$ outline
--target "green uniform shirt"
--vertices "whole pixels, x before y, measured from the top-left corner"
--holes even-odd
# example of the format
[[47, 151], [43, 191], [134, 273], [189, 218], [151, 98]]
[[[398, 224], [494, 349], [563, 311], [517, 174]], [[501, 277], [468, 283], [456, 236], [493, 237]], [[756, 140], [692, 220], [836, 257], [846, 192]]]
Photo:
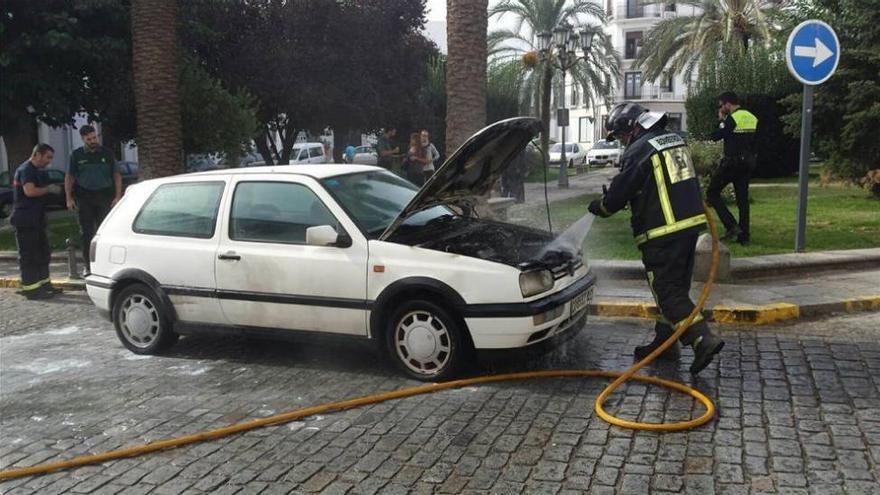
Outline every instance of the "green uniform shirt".
[[90, 152], [83, 146], [73, 151], [70, 157], [68, 172], [74, 179], [77, 187], [91, 191], [98, 191], [114, 188], [113, 176], [116, 171], [115, 159], [111, 151], [100, 145], [94, 152]]

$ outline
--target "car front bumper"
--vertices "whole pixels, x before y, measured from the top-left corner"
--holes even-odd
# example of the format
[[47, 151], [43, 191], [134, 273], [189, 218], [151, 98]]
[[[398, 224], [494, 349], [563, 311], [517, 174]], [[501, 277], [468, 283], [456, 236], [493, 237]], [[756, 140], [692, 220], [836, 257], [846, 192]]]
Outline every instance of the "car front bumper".
[[[556, 293], [530, 303], [492, 304], [470, 305], [465, 312], [465, 321], [476, 349], [506, 349], [530, 346], [580, 328], [586, 320], [589, 305], [592, 301], [596, 279], [594, 273], [590, 272], [584, 277], [568, 287]], [[572, 302], [579, 299], [579, 306], [573, 310]]]

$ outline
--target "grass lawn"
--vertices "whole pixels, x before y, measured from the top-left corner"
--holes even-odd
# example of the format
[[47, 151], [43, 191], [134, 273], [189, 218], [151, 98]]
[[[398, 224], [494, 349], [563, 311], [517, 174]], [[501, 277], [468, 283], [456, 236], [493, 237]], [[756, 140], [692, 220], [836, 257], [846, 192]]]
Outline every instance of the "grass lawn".
[[[75, 242], [79, 243], [79, 229], [76, 216], [71, 213], [62, 217], [49, 218], [49, 240], [52, 251], [59, 251], [65, 249], [64, 240], [69, 237], [73, 238]], [[3, 230], [0, 234], [0, 251], [16, 251], [17, 249], [13, 230]]]
[[[540, 167], [534, 167], [525, 180], [525, 182], [531, 182], [544, 183], [544, 170]], [[547, 182], [553, 182], [558, 180], [559, 174], [559, 166], [550, 166], [547, 172]], [[570, 178], [576, 175], [576, 167], [574, 168], [568, 168], [568, 174]]]
[[[806, 238], [807, 251], [814, 251], [880, 247], [880, 201], [871, 198], [864, 189], [846, 186], [832, 186], [820, 187], [812, 182], [809, 191]], [[752, 243], [745, 247], [733, 242], [728, 245], [734, 257], [742, 257], [793, 252], [796, 224], [797, 188], [769, 186], [751, 189], [751, 221]], [[629, 224], [629, 211], [622, 211], [608, 219], [597, 218], [585, 243], [585, 253], [595, 259], [639, 259], [639, 253], [632, 240]], [[586, 213], [586, 206], [593, 197], [550, 203], [555, 232], [561, 231]], [[516, 222], [547, 228], [546, 211], [542, 208], [511, 210], [511, 216]], [[738, 214], [734, 205], [729, 205], [734, 215]], [[725, 232], [719, 222], [719, 236]]]

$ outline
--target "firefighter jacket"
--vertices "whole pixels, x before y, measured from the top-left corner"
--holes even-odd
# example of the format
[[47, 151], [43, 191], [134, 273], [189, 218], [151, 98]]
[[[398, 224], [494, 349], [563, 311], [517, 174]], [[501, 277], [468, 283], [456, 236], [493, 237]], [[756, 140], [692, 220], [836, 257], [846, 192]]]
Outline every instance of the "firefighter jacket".
[[726, 116], [723, 121], [719, 123], [719, 128], [714, 131], [711, 136], [714, 141], [723, 140], [723, 153], [725, 157], [732, 158], [748, 158], [754, 155], [755, 151], [755, 139], [758, 122], [757, 117], [749, 111], [742, 108], [739, 108]]
[[609, 216], [629, 204], [632, 212], [631, 224], [634, 237], [639, 246], [660, 238], [666, 239], [703, 230], [706, 222], [699, 182], [685, 141], [677, 134], [655, 127], [638, 136], [626, 149], [621, 158], [621, 171], [613, 180], [601, 204], [601, 211]]

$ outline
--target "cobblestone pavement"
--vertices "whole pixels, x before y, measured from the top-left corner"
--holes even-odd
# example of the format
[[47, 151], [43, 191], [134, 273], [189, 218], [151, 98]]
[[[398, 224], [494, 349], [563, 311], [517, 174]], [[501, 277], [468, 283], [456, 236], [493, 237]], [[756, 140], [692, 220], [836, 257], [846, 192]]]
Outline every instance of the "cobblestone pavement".
[[[629, 431], [609, 426], [592, 414], [593, 399], [605, 382], [591, 379], [556, 379], [493, 385], [438, 393], [303, 420], [156, 454], [1, 483], [0, 492], [12, 494], [91, 493], [517, 493], [880, 494], [880, 314], [870, 313], [757, 329], [722, 328], [727, 344], [723, 356], [694, 383], [718, 403], [718, 419], [697, 431], [661, 434]], [[185, 434], [310, 405], [415, 385], [381, 363], [367, 342], [305, 339], [275, 343], [231, 337], [185, 337], [164, 357], [139, 357], [123, 349], [109, 323], [99, 319], [83, 295], [66, 295], [56, 302], [27, 302], [9, 290], [0, 290], [0, 467], [24, 466]], [[641, 321], [599, 320], [557, 352], [528, 362], [509, 356], [490, 360], [472, 373], [559, 367], [624, 368], [632, 346], [646, 339], [648, 324]], [[609, 404], [624, 417], [649, 421], [680, 420], [700, 412], [689, 398], [641, 385], [630, 385]], [[688, 381], [689, 350], [680, 364], [652, 367], [651, 373]]]

